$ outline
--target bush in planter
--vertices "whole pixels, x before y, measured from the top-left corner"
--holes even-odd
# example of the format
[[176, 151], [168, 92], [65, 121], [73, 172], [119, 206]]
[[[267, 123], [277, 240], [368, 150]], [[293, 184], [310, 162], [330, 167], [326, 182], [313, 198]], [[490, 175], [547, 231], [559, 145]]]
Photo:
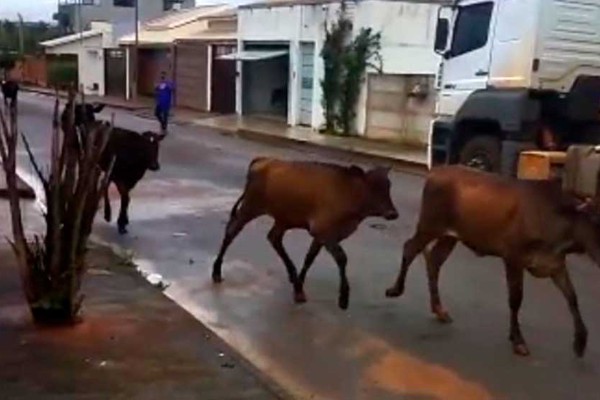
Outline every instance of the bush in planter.
[[0, 112], [0, 154], [8, 188], [13, 238], [11, 242], [18, 264], [25, 294], [34, 320], [41, 323], [71, 323], [76, 320], [82, 303], [80, 289], [86, 266], [85, 259], [87, 244], [100, 199], [108, 184], [108, 173], [103, 173], [98, 166], [98, 160], [108, 141], [112, 127], [100, 124], [88, 132], [81, 132], [87, 138], [82, 145], [73, 123], [75, 98], [71, 91], [67, 118], [62, 125], [62, 136], [59, 124], [59, 100], [55, 102], [50, 173], [47, 177], [43, 175], [32, 153], [25, 136], [21, 136], [33, 166], [44, 188], [47, 210], [44, 215], [46, 230], [44, 235], [27, 238], [24, 233], [17, 183], [16, 167], [17, 147], [19, 139], [16, 113], [12, 112], [7, 120]]
[[73, 86], [77, 87], [78, 78], [77, 64], [61, 60], [57, 60], [50, 63], [48, 67], [48, 83], [50, 87], [62, 89], [66, 89]]

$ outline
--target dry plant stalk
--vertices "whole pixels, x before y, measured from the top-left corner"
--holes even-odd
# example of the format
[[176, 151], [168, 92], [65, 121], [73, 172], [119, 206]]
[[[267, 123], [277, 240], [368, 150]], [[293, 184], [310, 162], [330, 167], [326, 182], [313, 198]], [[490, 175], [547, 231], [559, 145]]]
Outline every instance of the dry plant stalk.
[[8, 119], [0, 111], [0, 153], [8, 187], [13, 237], [11, 243], [18, 262], [24, 290], [34, 321], [44, 323], [70, 323], [76, 321], [83, 299], [80, 290], [85, 268], [85, 258], [88, 241], [100, 199], [108, 186], [110, 171], [103, 173], [98, 163], [112, 133], [112, 125], [97, 123], [89, 130], [84, 127], [78, 129], [75, 125], [75, 94], [71, 89], [64, 116], [59, 119], [59, 101], [57, 96], [55, 102], [52, 129], [51, 163], [49, 176], [44, 176], [25, 136], [21, 136], [31, 163], [44, 189], [47, 210], [44, 215], [46, 230], [44, 235], [35, 235], [31, 238], [26, 237], [22, 220], [22, 213], [17, 184], [16, 160], [19, 137], [16, 112], [10, 112]]

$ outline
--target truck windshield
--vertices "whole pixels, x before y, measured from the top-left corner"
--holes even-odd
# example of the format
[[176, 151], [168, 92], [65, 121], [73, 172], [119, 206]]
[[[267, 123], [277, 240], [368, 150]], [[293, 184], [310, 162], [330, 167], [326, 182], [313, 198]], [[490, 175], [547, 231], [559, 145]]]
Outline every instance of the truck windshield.
[[490, 22], [494, 4], [493, 2], [486, 2], [465, 6], [460, 8], [456, 21], [450, 52], [450, 57], [456, 57], [469, 52], [476, 50], [485, 46], [487, 42], [489, 33]]

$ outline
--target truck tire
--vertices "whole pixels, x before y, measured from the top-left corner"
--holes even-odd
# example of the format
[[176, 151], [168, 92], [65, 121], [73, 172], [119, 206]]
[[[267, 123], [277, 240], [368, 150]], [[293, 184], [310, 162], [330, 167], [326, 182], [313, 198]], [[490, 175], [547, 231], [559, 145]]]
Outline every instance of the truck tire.
[[501, 168], [501, 143], [498, 138], [488, 135], [479, 135], [471, 138], [463, 145], [459, 155], [459, 163], [466, 166], [488, 172], [499, 173]]

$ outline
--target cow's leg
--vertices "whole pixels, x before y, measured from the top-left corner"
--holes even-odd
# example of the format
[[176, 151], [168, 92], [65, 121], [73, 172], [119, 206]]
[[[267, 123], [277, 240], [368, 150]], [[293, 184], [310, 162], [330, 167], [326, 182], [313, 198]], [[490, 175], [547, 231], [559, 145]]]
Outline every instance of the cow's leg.
[[403, 254], [401, 266], [401, 269], [394, 285], [390, 288], [386, 290], [386, 297], [398, 297], [402, 295], [404, 291], [407, 273], [410, 266], [418, 254], [420, 254], [426, 247], [429, 243], [436, 239], [435, 235], [428, 234], [422, 231], [418, 231], [415, 235], [404, 244]]
[[306, 301], [306, 298], [303, 292], [302, 285], [300, 284], [296, 267], [283, 246], [283, 238], [287, 229], [275, 223], [275, 224], [269, 232], [267, 238], [283, 262], [286, 268], [289, 280], [292, 284], [294, 288], [294, 300], [298, 303], [302, 303]]
[[345, 252], [341, 246], [337, 243], [334, 243], [326, 245], [327, 252], [328, 251], [334, 259], [339, 269], [340, 281], [338, 304], [341, 309], [347, 309], [349, 304], [349, 299], [350, 289], [349, 284], [346, 273], [347, 260], [347, 256]]
[[553, 282], [561, 291], [566, 299], [573, 318], [575, 330], [574, 344], [573, 344], [575, 353], [578, 357], [582, 357], [585, 352], [587, 341], [588, 332], [580, 313], [579, 309], [577, 296], [567, 269], [563, 268], [559, 272], [552, 276]]
[[447, 259], [455, 247], [457, 242], [456, 238], [448, 236], [444, 236], [437, 241], [431, 251], [424, 249], [424, 255], [426, 260], [427, 268], [429, 292], [430, 292], [431, 311], [435, 314], [438, 320], [443, 323], [450, 323], [452, 320], [449, 314], [442, 305], [439, 293], [438, 283], [440, 270], [442, 265]]
[[518, 314], [522, 303], [523, 295], [523, 287], [524, 271], [518, 263], [506, 262], [505, 268], [507, 284], [509, 293], [509, 305], [511, 314], [510, 319], [510, 333], [509, 338], [512, 343], [514, 353], [521, 356], [528, 356], [530, 352], [521, 332]]
[[119, 192], [121, 200], [120, 210], [118, 220], [117, 219], [118, 230], [120, 234], [127, 234], [127, 225], [129, 224], [128, 213], [128, 209], [130, 202], [130, 193], [129, 195], [130, 190], [122, 184], [117, 184], [117, 188]]
[[306, 297], [304, 291], [304, 285], [307, 273], [314, 262], [317, 256], [322, 248], [322, 244], [315, 239], [314, 238], [305, 257], [302, 269], [298, 277], [298, 284], [300, 289], [296, 291], [297, 293], [296, 297], [296, 301], [302, 303], [306, 301]]
[[234, 209], [225, 229], [225, 234], [218, 254], [213, 264], [212, 277], [214, 283], [220, 283], [223, 281], [222, 274], [222, 265], [225, 253], [233, 241], [247, 224], [262, 214], [261, 212], [257, 212], [246, 207], [243, 201], [239, 210], [235, 210], [239, 204], [234, 205]]
[[110, 202], [109, 193], [109, 189], [110, 185], [111, 184], [107, 185], [103, 195], [104, 197], [104, 218], [106, 222], [111, 222], [112, 216], [112, 210]]
[[304, 284], [307, 274], [309, 270], [322, 248], [323, 247], [321, 243], [315, 239], [313, 239], [308, 250], [304, 260], [303, 267], [299, 275], [299, 280], [302, 285]]

